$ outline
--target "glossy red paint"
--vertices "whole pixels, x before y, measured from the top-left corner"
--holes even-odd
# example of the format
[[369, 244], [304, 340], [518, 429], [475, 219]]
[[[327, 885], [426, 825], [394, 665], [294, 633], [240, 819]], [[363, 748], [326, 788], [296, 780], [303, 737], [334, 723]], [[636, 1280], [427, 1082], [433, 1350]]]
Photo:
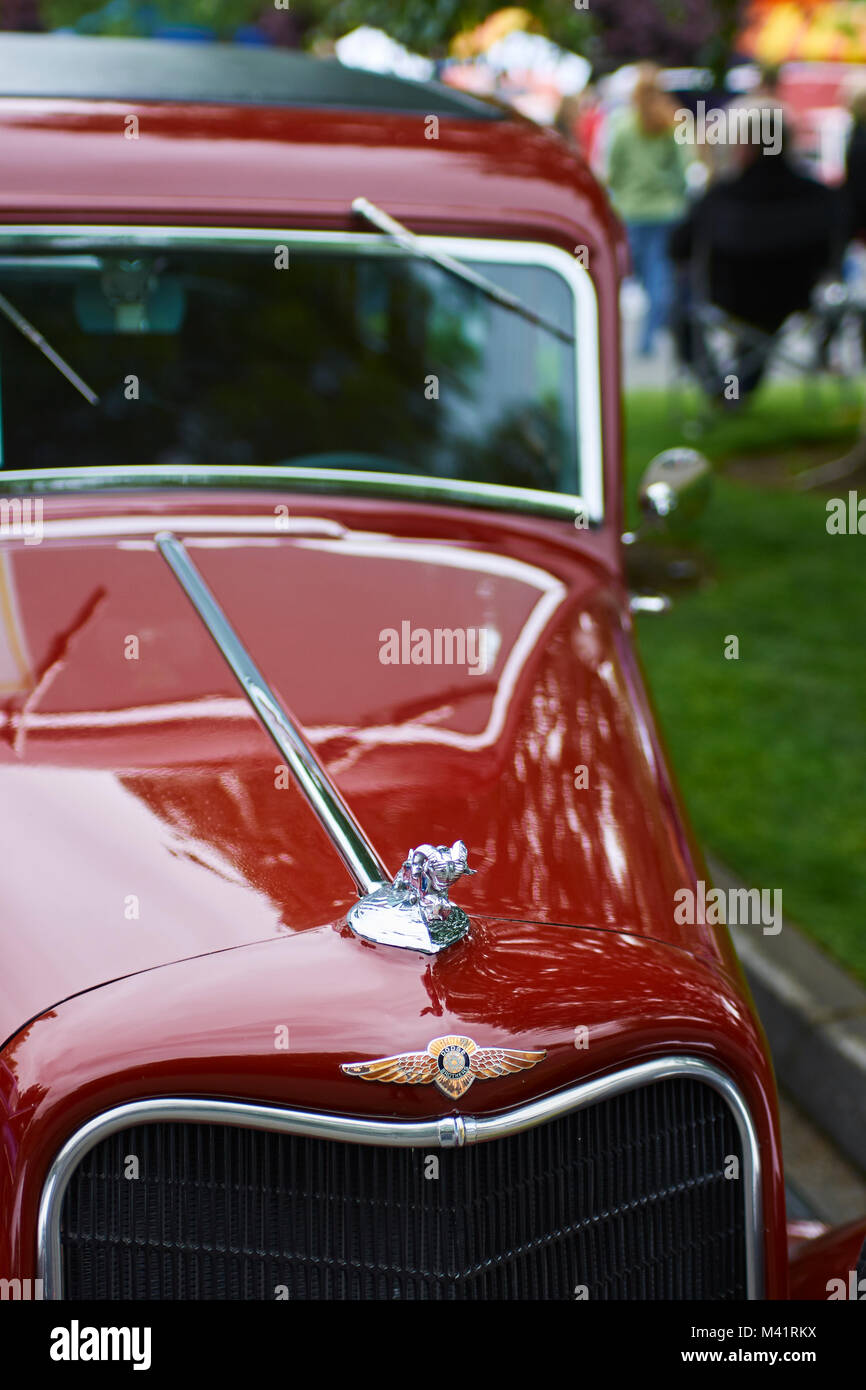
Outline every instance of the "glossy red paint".
[[[825, 1234], [802, 1244], [792, 1254], [790, 1270], [790, 1295], [791, 1299], [826, 1300], [832, 1292], [837, 1298], [866, 1300], [866, 1279], [858, 1280], [856, 1276], [857, 1265], [866, 1240], [866, 1218], [829, 1231]], [[830, 1282], [841, 1280], [844, 1287], [843, 1293], [838, 1285]]]
[[[461, 539], [450, 536], [447, 511], [382, 504], [345, 526], [325, 498], [306, 501], [309, 535], [187, 537], [188, 550], [264, 674], [301, 723], [392, 874], [414, 842], [453, 840], [456, 819], [479, 873], [460, 888], [460, 899], [470, 912], [635, 932], [732, 965], [727, 946], [710, 927], [676, 924], [673, 894], [702, 876], [681, 833], [682, 822], [643, 698], [619, 581], [584, 553], [567, 523], [558, 523], [558, 541], [512, 532], [502, 518], [461, 520]], [[0, 1037], [67, 996], [130, 972], [332, 921], [354, 901], [353, 885], [303, 796], [279, 781], [279, 758], [190, 603], [149, 538], [112, 538], [110, 519], [93, 520], [103, 537], [64, 539], [60, 507], [48, 506], [41, 545], [6, 544], [6, 609], [17, 614], [13, 637], [26, 668], [0, 715], [0, 835], [17, 870], [0, 932], [7, 962], [0, 1002]], [[383, 633], [402, 631], [466, 627], [487, 633], [490, 666], [383, 664]], [[277, 495], [260, 499], [258, 516], [273, 517]], [[137, 636], [138, 656], [125, 658], [128, 635]]]
[[[295, 537], [188, 536], [189, 550], [268, 679], [305, 726], [320, 756], [392, 869], [415, 840], [463, 835], [479, 873], [455, 894], [473, 914], [472, 937], [437, 960], [358, 942], [343, 923], [353, 886], [300, 794], [274, 788], [275, 754], [151, 540], [113, 537], [109, 500], [50, 503], [41, 546], [6, 545], [6, 586], [31, 678], [7, 701], [0, 757], [0, 806], [10, 808], [2, 831], [21, 889], [4, 922], [4, 1033], [20, 1030], [1, 1054], [8, 1088], [2, 1171], [13, 1185], [0, 1204], [14, 1211], [10, 1267], [30, 1267], [34, 1208], [49, 1158], [81, 1121], [123, 1099], [164, 1094], [229, 1095], [345, 1112], [413, 1117], [448, 1112], [437, 1091], [367, 1085], [340, 1075], [339, 1063], [425, 1044], [439, 1032], [467, 1032], [481, 1042], [548, 1048], [544, 1070], [473, 1088], [462, 1113], [499, 1109], [634, 1061], [681, 1051], [715, 1060], [743, 1087], [760, 1133], [768, 1224], [768, 1291], [783, 1296], [785, 1260], [783, 1201], [772, 1077], [728, 937], [711, 927], [676, 925], [673, 894], [704, 872], [692, 855], [636, 668], [621, 584], [571, 527], [435, 508], [294, 498]], [[484, 625], [499, 634], [498, 650], [487, 675], [452, 666], [382, 666], [380, 633], [410, 615], [414, 626]], [[185, 530], [174, 498], [125, 499], [124, 516]], [[207, 515], [272, 515], [277, 496], [200, 499]], [[97, 536], [65, 538], [62, 525], [90, 510]], [[290, 1026], [292, 1054], [273, 1051], [274, 1027]], [[140, 635], [139, 659], [123, 658], [128, 633]], [[139, 896], [140, 919], [124, 919], [126, 895]], [[589, 787], [575, 786], [577, 765], [592, 768]], [[589, 1028], [589, 1049], [574, 1047], [578, 1026]], [[35, 677], [39, 700], [23, 696]]]
[[[384, 200], [394, 210], [439, 222], [447, 218], [467, 229], [487, 223], [500, 236], [535, 225], [539, 231], [558, 227], [560, 240], [567, 245], [576, 227], [585, 225], [597, 243], [622, 256], [623, 236], [595, 179], [560, 139], [520, 119], [491, 122], [440, 118], [438, 139], [429, 139], [425, 117], [372, 112], [192, 105], [37, 100], [0, 98], [5, 174], [0, 204], [6, 222], [18, 214], [81, 213], [104, 222], [116, 211], [120, 222], [147, 212], [150, 220], [194, 213], [196, 222], [211, 222], [227, 217], [244, 225], [261, 224], [274, 217], [304, 218], [313, 227], [350, 224], [347, 189], [355, 185], [374, 201]], [[130, 114], [138, 116], [139, 139], [122, 138]], [[478, 192], [481, 178], [486, 193], [481, 204]]]
[[[621, 560], [618, 286], [624, 238], [594, 180], [555, 138], [514, 120], [491, 125], [441, 119], [439, 141], [425, 140], [423, 118], [298, 111], [2, 100], [0, 217], [7, 222], [134, 222], [353, 229], [350, 200], [361, 193], [420, 231], [545, 240], [569, 250], [585, 244], [599, 302], [606, 520], [599, 530], [454, 508], [288, 495], [299, 534], [189, 536], [190, 551], [270, 682], [295, 714], [391, 869], [417, 840], [465, 838], [479, 873], [453, 894], [472, 914], [471, 936], [435, 960], [358, 941], [343, 920], [355, 892], [334, 850], [299, 793], [274, 786], [276, 755], [147, 534], [121, 537], [110, 517], [140, 518], [185, 535], [184, 518], [267, 516], [288, 494], [178, 492], [53, 499], [45, 505], [50, 534], [38, 548], [7, 542], [1, 556], [10, 651], [19, 668], [0, 720], [0, 815], [9, 875], [0, 932], [6, 969], [0, 988], [0, 1244], [0, 1271], [18, 1278], [35, 1275], [35, 1216], [46, 1171], [59, 1146], [84, 1120], [124, 1100], [165, 1095], [219, 1096], [406, 1120], [455, 1112], [435, 1088], [379, 1086], [342, 1075], [340, 1063], [415, 1047], [446, 1031], [548, 1052], [534, 1070], [471, 1087], [458, 1113], [490, 1113], [652, 1057], [681, 1052], [713, 1061], [737, 1081], [758, 1129], [763, 1170], [766, 1288], [770, 1298], [787, 1295], [784, 1200], [773, 1077], [746, 987], [724, 929], [675, 923], [673, 893], [706, 877], [672, 784], [632, 646]], [[498, 634], [491, 670], [381, 665], [380, 632], [409, 618], [414, 626], [483, 626]], [[121, 138], [129, 112], [139, 115], [140, 140]], [[274, 1028], [289, 1025], [290, 1051], [274, 1049]], [[130, 633], [141, 640], [138, 660], [123, 657]], [[62, 530], [92, 517], [91, 536]], [[578, 766], [590, 767], [589, 787], [574, 784]], [[124, 915], [130, 894], [139, 900], [138, 919]]]
[[[6, 1251], [0, 1247], [0, 1267], [32, 1276], [35, 1213], [44, 1172], [58, 1147], [78, 1124], [107, 1107], [133, 1098], [178, 1095], [238, 1097], [339, 1113], [407, 1119], [496, 1112], [594, 1075], [679, 1049], [714, 1061], [739, 1079], [760, 1136], [767, 1221], [767, 1288], [770, 1296], [784, 1296], [786, 1272], [783, 1195], [773, 1091], [760, 1036], [740, 987], [719, 969], [669, 945], [620, 933], [474, 918], [470, 937], [437, 959], [362, 942], [340, 923], [153, 971], [80, 995], [32, 1022], [3, 1053], [5, 1122], [0, 1157], [0, 1207], [12, 1214]], [[546, 1049], [548, 1056], [531, 1071], [474, 1085], [457, 1107], [432, 1087], [378, 1085], [341, 1074], [340, 1063], [426, 1045], [433, 1036], [464, 1032], [480, 1043]], [[275, 1050], [275, 1028], [290, 1029], [290, 1050]], [[587, 1048], [574, 1045], [577, 1027], [587, 1028]]]
[[786, 1227], [789, 1257], [793, 1255], [794, 1251], [805, 1242], [812, 1240], [827, 1233], [830, 1228], [822, 1221], [810, 1219], [787, 1220]]
[[[0, 184], [0, 217], [4, 222], [142, 223], [366, 230], [351, 215], [351, 199], [362, 194], [420, 232], [548, 241], [574, 254], [577, 247], [598, 291], [606, 502], [609, 522], [600, 539], [613, 560], [621, 531], [619, 460], [621, 445], [618, 283], [626, 262], [625, 235], [597, 181], [559, 138], [519, 119], [487, 123], [440, 118], [438, 140], [427, 139], [424, 117], [360, 112], [193, 105], [28, 100], [0, 99], [3, 180]], [[124, 123], [130, 113], [139, 116], [139, 140], [123, 139]]]

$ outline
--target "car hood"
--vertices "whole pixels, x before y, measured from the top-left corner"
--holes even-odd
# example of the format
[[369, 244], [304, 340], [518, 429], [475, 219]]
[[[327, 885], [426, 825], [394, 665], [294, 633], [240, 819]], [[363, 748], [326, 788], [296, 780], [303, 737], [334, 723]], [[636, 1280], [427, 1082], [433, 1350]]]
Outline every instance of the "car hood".
[[445, 510], [382, 506], [348, 524], [322, 503], [282, 523], [279, 504], [244, 502], [212, 504], [208, 516], [168, 516], [161, 502], [120, 507], [92, 524], [59, 509], [48, 518], [41, 544], [7, 543], [0, 563], [2, 716], [0, 825], [6, 868], [3, 898], [0, 1040], [58, 1001], [113, 979], [183, 959], [341, 923], [357, 893], [336, 851], [257, 720], [194, 609], [153, 544], [152, 531], [170, 525], [181, 537], [237, 632], [281, 701], [292, 711], [388, 868], [396, 872], [411, 845], [465, 840], [476, 874], [452, 892], [471, 917], [613, 929], [715, 955], [724, 952], [709, 929], [674, 924], [674, 893], [696, 875], [632, 651], [624, 596], [614, 576], [572, 540], [483, 518], [457, 522]]
[[[125, 1104], [153, 1117], [153, 1102], [168, 1098], [171, 1112], [202, 1115], [202, 1099], [243, 1124], [237, 1105], [273, 1107], [374, 1122], [395, 1121], [430, 1124], [421, 1153], [473, 1131], [475, 1117], [492, 1121], [522, 1105], [537, 1105], [595, 1077], [627, 1072], [637, 1086], [641, 1063], [656, 1063], [656, 1077], [687, 1067], [692, 1076], [734, 1078], [754, 1123], [768, 1233], [767, 1295], [785, 1294], [784, 1197], [771, 1070], [742, 980], [669, 944], [617, 932], [474, 917], [470, 936], [433, 958], [360, 940], [342, 923], [166, 966], [80, 994], [33, 1020], [0, 1053], [0, 1207], [11, 1219], [0, 1225], [0, 1267], [31, 1277], [39, 1199], [57, 1153], [80, 1126]], [[414, 1069], [441, 1043], [516, 1052], [531, 1066], [484, 1065], [460, 1097], [443, 1094], [430, 1073]], [[380, 1070], [369, 1080], [353, 1065], [396, 1057], [405, 1058], [412, 1075]], [[685, 1120], [677, 1103], [663, 1140], [681, 1133]]]

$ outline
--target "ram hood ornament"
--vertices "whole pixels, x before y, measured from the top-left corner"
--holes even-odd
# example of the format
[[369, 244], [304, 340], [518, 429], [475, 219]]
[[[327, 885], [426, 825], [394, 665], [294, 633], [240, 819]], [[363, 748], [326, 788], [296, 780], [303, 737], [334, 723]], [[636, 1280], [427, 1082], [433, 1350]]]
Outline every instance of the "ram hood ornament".
[[453, 1035], [432, 1039], [424, 1052], [413, 1052], [362, 1062], [342, 1064], [341, 1069], [344, 1073], [372, 1081], [420, 1085], [434, 1083], [450, 1099], [459, 1099], [475, 1081], [507, 1075], [533, 1066], [546, 1057], [546, 1051], [531, 1051], [494, 1047], [480, 1048], [471, 1038]]
[[411, 851], [394, 880], [362, 898], [348, 913], [348, 924], [358, 936], [374, 942], [436, 954], [466, 935], [470, 920], [463, 910], [449, 901], [448, 890], [457, 878], [477, 872], [468, 868], [466, 845], [458, 839], [451, 847], [424, 844]]

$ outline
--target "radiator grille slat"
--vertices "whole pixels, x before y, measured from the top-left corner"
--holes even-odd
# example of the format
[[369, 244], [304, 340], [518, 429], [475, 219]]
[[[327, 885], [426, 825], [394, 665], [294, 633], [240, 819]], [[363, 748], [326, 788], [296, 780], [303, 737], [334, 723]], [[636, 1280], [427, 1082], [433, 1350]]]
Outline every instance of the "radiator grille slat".
[[[571, 1299], [582, 1285], [591, 1299], [733, 1299], [746, 1297], [745, 1212], [740, 1136], [726, 1103], [713, 1087], [690, 1078], [672, 1078], [605, 1100], [518, 1134], [455, 1150], [384, 1148], [220, 1125], [161, 1122], [129, 1128], [102, 1141], [78, 1164], [64, 1196], [61, 1220], [64, 1297], [76, 1299], [274, 1300], [284, 1289], [290, 1299]], [[739, 1159], [740, 1179], [724, 1176], [731, 1158]]]

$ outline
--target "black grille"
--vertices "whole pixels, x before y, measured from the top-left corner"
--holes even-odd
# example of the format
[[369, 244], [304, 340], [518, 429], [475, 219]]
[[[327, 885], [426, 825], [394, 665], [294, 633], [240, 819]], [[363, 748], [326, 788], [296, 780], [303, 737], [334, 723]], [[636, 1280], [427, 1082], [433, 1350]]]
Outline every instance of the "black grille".
[[573, 1299], [585, 1289], [589, 1299], [733, 1299], [745, 1297], [744, 1186], [739, 1135], [726, 1103], [713, 1088], [691, 1079], [671, 1079], [607, 1100], [516, 1135], [454, 1150], [378, 1148], [219, 1125], [158, 1123], [130, 1128], [100, 1143], [77, 1166], [62, 1208], [63, 1297], [75, 1299], [145, 1300], [404, 1299]]

